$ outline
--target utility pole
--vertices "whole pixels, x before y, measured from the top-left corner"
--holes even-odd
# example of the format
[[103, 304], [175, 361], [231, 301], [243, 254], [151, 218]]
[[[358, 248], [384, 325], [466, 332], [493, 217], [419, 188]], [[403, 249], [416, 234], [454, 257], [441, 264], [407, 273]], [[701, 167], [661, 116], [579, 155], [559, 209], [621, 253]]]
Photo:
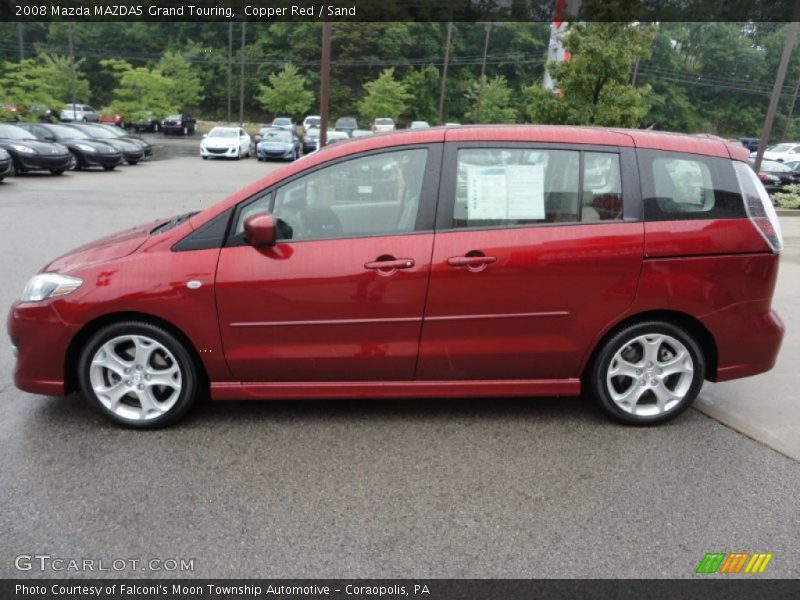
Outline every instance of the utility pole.
[[636, 82], [637, 80], [639, 67], [640, 63], [640, 59], [637, 58], [634, 64], [633, 71], [631, 79], [631, 86], [634, 87], [636, 86]]
[[72, 102], [73, 114], [73, 121], [77, 121], [76, 101], [75, 94], [75, 63], [73, 45], [73, 23], [69, 21], [67, 30], [68, 36], [68, 46], [70, 66], [70, 94]]
[[24, 60], [25, 56], [24, 45], [24, 40], [23, 23], [18, 21], [18, 29], [19, 51], [19, 55], [20, 61]]
[[245, 51], [246, 29], [246, 21], [243, 21], [241, 31], [240, 71], [240, 96], [239, 119], [240, 126], [243, 126], [244, 122], [244, 96], [245, 84], [244, 80], [245, 68]]
[[485, 75], [488, 52], [491, 31], [493, 23], [490, 22], [485, 25], [486, 31], [480, 77], [480, 83], [477, 115], [478, 113], [478, 122], [482, 122], [482, 106], [485, 83]]
[[770, 135], [778, 102], [780, 97], [789, 61], [798, 29], [799, 22], [795, 20], [789, 24], [779, 66], [776, 76], [770, 101], [764, 123], [755, 162], [753, 166], [755, 171], [759, 172], [767, 141]]
[[447, 28], [447, 35], [446, 39], [445, 52], [440, 92], [438, 115], [438, 120], [440, 125], [444, 123], [444, 105], [446, 86], [447, 75], [449, 62], [449, 54], [452, 36], [453, 22], [449, 20]]
[[331, 43], [332, 23], [328, 21], [322, 22], [322, 52], [320, 102], [320, 123], [319, 144], [320, 148], [324, 147], [327, 143], [327, 134], [329, 115], [329, 88], [331, 53]]
[[787, 136], [790, 126], [797, 97], [800, 90], [800, 78], [799, 76], [796, 86], [795, 86], [789, 110], [787, 114], [786, 123], [781, 137], [781, 141], [785, 140]]
[[232, 53], [233, 37], [233, 21], [229, 22], [228, 41], [228, 68], [227, 91], [227, 121], [230, 125], [232, 117], [232, 71], [233, 57]]

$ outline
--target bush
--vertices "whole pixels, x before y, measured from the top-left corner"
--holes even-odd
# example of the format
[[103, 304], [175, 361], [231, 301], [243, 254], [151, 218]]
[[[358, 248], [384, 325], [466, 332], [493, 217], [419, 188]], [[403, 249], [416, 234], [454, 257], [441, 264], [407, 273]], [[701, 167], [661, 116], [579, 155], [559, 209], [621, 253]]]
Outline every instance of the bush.
[[772, 202], [778, 207], [783, 208], [796, 209], [800, 208], [800, 184], [789, 184], [783, 188], [783, 190], [772, 195]]

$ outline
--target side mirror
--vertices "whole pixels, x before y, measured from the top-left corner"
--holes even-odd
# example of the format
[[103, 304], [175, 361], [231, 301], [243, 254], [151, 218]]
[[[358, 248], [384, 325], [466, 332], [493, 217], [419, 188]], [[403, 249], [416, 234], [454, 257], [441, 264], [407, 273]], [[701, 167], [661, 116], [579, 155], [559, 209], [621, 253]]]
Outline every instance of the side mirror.
[[261, 248], [275, 246], [276, 240], [275, 219], [270, 213], [257, 213], [247, 218], [244, 223], [244, 228], [246, 239], [252, 246]]

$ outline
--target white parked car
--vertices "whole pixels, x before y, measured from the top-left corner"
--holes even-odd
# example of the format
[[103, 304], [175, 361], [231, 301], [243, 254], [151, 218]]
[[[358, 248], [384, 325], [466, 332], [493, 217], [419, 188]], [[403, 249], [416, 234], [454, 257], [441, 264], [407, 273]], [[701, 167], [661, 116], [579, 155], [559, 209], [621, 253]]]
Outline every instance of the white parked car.
[[251, 154], [251, 138], [241, 127], [215, 127], [208, 134], [204, 135], [200, 147], [200, 154], [203, 159], [211, 157], [219, 157], [234, 158], [249, 157]]
[[[800, 142], [787, 142], [767, 147], [763, 156], [764, 159], [783, 162], [800, 160]], [[755, 158], [758, 152], [752, 152], [749, 158]]]
[[430, 128], [429, 122], [425, 121], [412, 121], [409, 126], [410, 129], [423, 129]]
[[304, 131], [308, 132], [309, 129], [314, 128], [319, 129], [321, 122], [321, 117], [317, 115], [308, 115], [303, 119], [302, 124]]
[[395, 124], [392, 118], [376, 118], [373, 123], [372, 130], [373, 133], [390, 132], [395, 130]]
[[[328, 130], [326, 138], [326, 145], [329, 145], [338, 142], [349, 140], [350, 138], [346, 132], [332, 130]], [[319, 150], [319, 139], [317, 139], [317, 145], [316, 149]]]

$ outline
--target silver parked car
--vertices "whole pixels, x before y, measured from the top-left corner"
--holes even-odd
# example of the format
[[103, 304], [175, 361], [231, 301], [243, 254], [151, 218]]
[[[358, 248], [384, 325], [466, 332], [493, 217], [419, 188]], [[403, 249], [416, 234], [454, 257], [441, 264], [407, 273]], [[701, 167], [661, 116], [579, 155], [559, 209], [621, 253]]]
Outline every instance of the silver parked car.
[[71, 122], [99, 122], [99, 116], [93, 107], [88, 105], [75, 103], [76, 104], [65, 104], [62, 108], [60, 116], [60, 121]]

